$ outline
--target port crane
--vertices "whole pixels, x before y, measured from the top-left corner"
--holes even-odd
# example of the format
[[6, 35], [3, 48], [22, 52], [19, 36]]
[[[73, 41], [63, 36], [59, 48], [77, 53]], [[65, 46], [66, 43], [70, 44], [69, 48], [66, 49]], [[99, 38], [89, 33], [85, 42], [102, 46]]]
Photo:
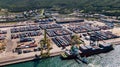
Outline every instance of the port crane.
[[[52, 49], [51, 43], [50, 39], [47, 38], [46, 29], [44, 31], [44, 38], [41, 40], [40, 41], [41, 54], [41, 56], [49, 56], [51, 54], [49, 54], [51, 49]], [[46, 52], [44, 52], [45, 49]]]
[[[85, 44], [83, 40], [82, 40], [76, 35], [72, 36], [71, 37], [71, 42], [72, 46], [70, 50], [66, 50], [63, 54], [62, 52], [61, 55], [64, 59], [66, 58], [70, 58], [71, 60], [71, 58], [75, 60], [75, 61], [79, 63], [80, 62], [84, 62], [82, 63], [88, 64], [88, 63], [85, 57], [83, 58], [82, 59], [80, 55], [79, 54], [79, 46], [75, 45], [76, 44], [81, 44], [81, 43]], [[78, 42], [79, 41], [81, 42]]]

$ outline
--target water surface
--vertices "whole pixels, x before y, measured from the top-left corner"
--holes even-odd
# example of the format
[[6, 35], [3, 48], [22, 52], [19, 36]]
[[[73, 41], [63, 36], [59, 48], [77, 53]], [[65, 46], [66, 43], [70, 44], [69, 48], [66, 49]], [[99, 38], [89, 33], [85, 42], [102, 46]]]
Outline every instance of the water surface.
[[74, 60], [61, 60], [59, 57], [59, 56], [54, 57], [45, 59], [39, 60], [30, 61], [16, 64], [9, 65], [7, 66], [3, 66], [6, 67], [120, 67], [120, 44], [119, 46], [115, 46], [115, 50], [112, 51], [108, 53], [102, 54], [91, 56], [87, 58], [89, 62], [89, 64], [87, 65], [81, 62], [79, 62], [79, 63]]

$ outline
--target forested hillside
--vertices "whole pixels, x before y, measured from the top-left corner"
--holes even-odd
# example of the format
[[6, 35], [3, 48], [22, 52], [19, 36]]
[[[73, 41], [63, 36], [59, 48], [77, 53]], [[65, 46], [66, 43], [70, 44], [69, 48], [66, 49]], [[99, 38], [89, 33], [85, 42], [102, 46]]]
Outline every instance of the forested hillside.
[[55, 6], [62, 8], [60, 7], [65, 8], [71, 9], [73, 8], [77, 8], [88, 11], [94, 11], [109, 10], [120, 10], [120, 0], [0, 0], [0, 8], [6, 8], [12, 11], [22, 11], [31, 9], [42, 8], [46, 8], [57, 7]]

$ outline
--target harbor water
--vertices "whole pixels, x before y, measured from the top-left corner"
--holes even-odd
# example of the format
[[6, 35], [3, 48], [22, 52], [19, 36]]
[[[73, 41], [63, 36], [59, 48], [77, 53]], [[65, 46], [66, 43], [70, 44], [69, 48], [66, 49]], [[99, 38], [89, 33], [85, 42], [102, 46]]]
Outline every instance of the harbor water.
[[54, 57], [50, 58], [43, 59], [39, 60], [35, 60], [26, 62], [22, 62], [22, 63], [15, 64], [4, 66], [5, 67], [120, 67], [120, 45], [113, 47], [116, 48], [112, 51], [107, 53], [97, 55], [91, 56], [87, 58], [89, 62], [89, 64], [85, 64], [81, 62], [78, 62], [74, 60], [61, 60], [59, 56]]

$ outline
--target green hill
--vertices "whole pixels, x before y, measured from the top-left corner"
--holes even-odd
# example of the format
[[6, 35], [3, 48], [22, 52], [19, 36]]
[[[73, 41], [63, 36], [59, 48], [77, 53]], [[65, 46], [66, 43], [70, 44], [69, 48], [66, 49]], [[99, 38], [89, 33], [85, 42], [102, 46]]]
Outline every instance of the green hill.
[[67, 9], [77, 8], [82, 9], [88, 11], [94, 11], [109, 10], [120, 10], [120, 0], [0, 0], [0, 8], [6, 8], [12, 11], [22, 11], [31, 9], [42, 8], [46, 8], [57, 7], [55, 6], [62, 8], [69, 8]]

